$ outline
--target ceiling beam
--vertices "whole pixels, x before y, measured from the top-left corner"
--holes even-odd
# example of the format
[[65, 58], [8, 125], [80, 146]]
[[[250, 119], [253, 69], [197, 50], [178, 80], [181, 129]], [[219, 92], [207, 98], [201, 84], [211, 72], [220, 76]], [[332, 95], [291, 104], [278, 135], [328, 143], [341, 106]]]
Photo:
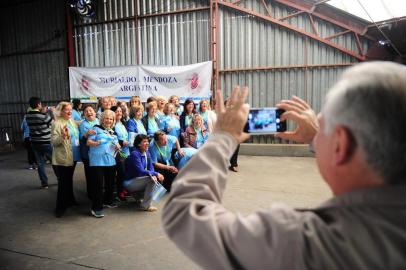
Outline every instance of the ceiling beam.
[[328, 12], [326, 8], [324, 8], [324, 12], [322, 13], [315, 11], [316, 7], [319, 9], [321, 7], [326, 7], [325, 5], [321, 5], [325, 2], [316, 3], [316, 5], [312, 4], [306, 3], [306, 1], [290, 0], [274, 0], [272, 1], [294, 9], [300, 11], [306, 12], [325, 21], [329, 22], [338, 26], [342, 28], [350, 30], [355, 33], [361, 35], [363, 34], [367, 25], [362, 23], [355, 22], [354, 20], [350, 20], [340, 19], [339, 16], [332, 11]]
[[308, 37], [319, 42], [327, 45], [355, 58], [361, 61], [365, 61], [365, 57], [359, 54], [337, 44], [313, 34], [298, 28], [294, 26], [276, 19], [254, 11], [233, 4], [229, 2], [219, 1], [218, 4], [239, 11], [256, 17], [272, 23], [292, 31], [297, 33]]

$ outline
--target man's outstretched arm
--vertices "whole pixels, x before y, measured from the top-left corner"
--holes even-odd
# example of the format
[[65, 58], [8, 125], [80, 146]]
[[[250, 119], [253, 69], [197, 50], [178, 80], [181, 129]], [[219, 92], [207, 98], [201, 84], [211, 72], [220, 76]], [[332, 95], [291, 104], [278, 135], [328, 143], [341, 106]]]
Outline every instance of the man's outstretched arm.
[[[299, 219], [299, 214], [289, 207], [276, 207], [270, 210], [259, 211], [247, 217], [232, 213], [222, 206], [222, 197], [226, 183], [228, 161], [238, 144], [249, 136], [242, 131], [246, 121], [248, 112], [248, 106], [245, 102], [247, 90], [234, 89], [227, 109], [223, 105], [218, 112], [219, 119], [215, 130], [206, 143], [180, 172], [173, 185], [171, 193], [163, 210], [162, 222], [166, 233], [185, 254], [201, 266], [207, 269], [265, 269], [271, 266], [279, 270], [282, 264], [287, 269], [294, 269], [302, 262], [300, 254], [301, 243], [300, 224], [293, 221]], [[219, 104], [223, 104], [220, 97]]]

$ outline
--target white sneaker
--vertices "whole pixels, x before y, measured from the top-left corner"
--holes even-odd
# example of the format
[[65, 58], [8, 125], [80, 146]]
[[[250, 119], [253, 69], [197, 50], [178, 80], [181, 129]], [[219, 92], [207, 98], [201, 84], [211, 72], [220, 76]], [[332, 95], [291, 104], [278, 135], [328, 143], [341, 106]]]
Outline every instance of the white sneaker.
[[101, 218], [105, 216], [103, 212], [101, 210], [99, 211], [95, 210], [91, 210], [91, 214], [95, 217], [97, 218]]

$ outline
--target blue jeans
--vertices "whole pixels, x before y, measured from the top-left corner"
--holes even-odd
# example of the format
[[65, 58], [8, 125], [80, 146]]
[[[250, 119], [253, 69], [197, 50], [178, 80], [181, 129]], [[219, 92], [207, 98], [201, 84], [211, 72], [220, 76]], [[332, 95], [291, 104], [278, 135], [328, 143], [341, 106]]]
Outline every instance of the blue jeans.
[[51, 144], [32, 144], [32, 148], [34, 152], [38, 165], [38, 173], [41, 183], [42, 186], [47, 186], [48, 184], [48, 178], [45, 172], [45, 165], [46, 159], [52, 160], [52, 148]]

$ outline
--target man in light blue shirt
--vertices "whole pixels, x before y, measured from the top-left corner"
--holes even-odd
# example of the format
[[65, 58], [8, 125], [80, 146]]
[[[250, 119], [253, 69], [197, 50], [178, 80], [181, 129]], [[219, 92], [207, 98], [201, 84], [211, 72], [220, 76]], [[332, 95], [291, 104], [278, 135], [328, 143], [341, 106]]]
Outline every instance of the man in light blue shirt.
[[163, 185], [169, 192], [173, 180], [176, 176], [178, 172], [178, 168], [175, 166], [175, 162], [172, 158], [172, 151], [177, 150], [174, 156], [179, 158], [184, 156], [184, 151], [180, 147], [179, 141], [175, 136], [167, 135], [162, 131], [158, 131], [154, 133], [154, 137], [150, 144], [149, 148], [149, 152], [151, 156], [151, 160], [154, 165], [155, 169], [164, 176], [164, 180]]
[[82, 116], [82, 112], [81, 110], [82, 104], [80, 100], [81, 99], [73, 99], [72, 102], [73, 106], [72, 115], [72, 119], [77, 122], [78, 126], [80, 124], [83, 119]]

